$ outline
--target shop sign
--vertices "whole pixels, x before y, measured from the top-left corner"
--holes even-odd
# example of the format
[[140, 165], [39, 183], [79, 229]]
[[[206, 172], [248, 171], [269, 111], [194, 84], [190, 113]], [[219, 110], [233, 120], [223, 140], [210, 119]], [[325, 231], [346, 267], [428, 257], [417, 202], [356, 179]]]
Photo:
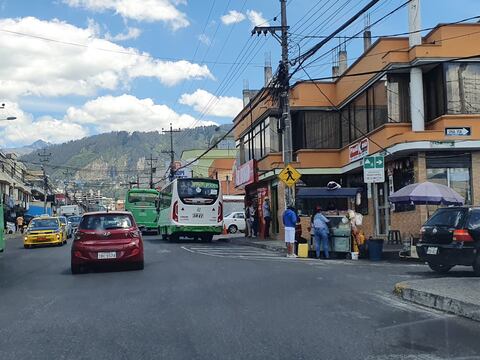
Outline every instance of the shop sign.
[[255, 160], [251, 160], [247, 162], [238, 167], [235, 172], [235, 186], [237, 187], [241, 186], [245, 186], [255, 182], [256, 172], [256, 164]]
[[467, 137], [471, 136], [471, 128], [469, 127], [446, 127], [445, 130], [445, 136], [450, 137]]
[[385, 182], [385, 173], [384, 160], [384, 156], [379, 155], [377, 156], [368, 156], [364, 158], [363, 168], [364, 170], [364, 183], [381, 183]]
[[288, 187], [291, 187], [300, 179], [301, 175], [292, 165], [287, 165], [279, 174], [278, 176], [280, 180], [284, 182]]
[[369, 151], [369, 142], [368, 138], [366, 138], [354, 144], [352, 144], [349, 148], [349, 161], [351, 162], [362, 158], [368, 155]]

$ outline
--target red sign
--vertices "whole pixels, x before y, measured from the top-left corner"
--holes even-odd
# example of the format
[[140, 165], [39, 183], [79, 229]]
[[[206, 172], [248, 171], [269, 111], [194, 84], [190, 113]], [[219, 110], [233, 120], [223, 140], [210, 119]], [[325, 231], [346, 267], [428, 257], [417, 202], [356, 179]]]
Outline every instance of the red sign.
[[349, 161], [351, 162], [362, 158], [368, 155], [369, 151], [369, 141], [367, 137], [359, 142], [350, 145], [349, 150]]
[[235, 187], [244, 186], [248, 185], [255, 182], [256, 180], [256, 162], [255, 160], [251, 160], [247, 162], [238, 167], [235, 172]]

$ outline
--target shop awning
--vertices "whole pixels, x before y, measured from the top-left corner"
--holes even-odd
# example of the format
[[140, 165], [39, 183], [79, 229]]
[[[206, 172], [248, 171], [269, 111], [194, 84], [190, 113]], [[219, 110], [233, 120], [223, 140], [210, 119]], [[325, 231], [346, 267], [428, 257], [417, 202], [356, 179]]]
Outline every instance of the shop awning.
[[346, 198], [355, 197], [357, 194], [362, 192], [362, 188], [341, 188], [333, 190], [329, 189], [325, 187], [306, 187], [297, 189], [296, 198], [302, 199], [321, 198]]

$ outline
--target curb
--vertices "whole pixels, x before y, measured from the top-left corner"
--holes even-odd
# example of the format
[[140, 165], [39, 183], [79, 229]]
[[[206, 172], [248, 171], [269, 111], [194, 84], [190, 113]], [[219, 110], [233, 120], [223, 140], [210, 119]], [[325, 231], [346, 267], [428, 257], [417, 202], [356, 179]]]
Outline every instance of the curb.
[[410, 287], [408, 283], [404, 282], [400, 282], [395, 285], [393, 293], [402, 299], [413, 303], [460, 316], [476, 321], [480, 321], [480, 306], [460, 300], [421, 290]]
[[229, 243], [230, 242], [237, 245], [247, 246], [259, 248], [263, 249], [277, 252], [286, 253], [286, 249], [266, 244], [260, 244], [247, 241], [238, 240], [234, 239], [229, 239]]

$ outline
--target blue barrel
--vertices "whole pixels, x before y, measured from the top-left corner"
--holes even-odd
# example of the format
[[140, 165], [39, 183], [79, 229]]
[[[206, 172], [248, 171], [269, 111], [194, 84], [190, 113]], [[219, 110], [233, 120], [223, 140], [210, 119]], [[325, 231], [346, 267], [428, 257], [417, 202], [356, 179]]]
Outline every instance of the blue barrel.
[[367, 244], [368, 248], [369, 258], [372, 261], [378, 261], [382, 260], [383, 244], [383, 239], [368, 239]]

